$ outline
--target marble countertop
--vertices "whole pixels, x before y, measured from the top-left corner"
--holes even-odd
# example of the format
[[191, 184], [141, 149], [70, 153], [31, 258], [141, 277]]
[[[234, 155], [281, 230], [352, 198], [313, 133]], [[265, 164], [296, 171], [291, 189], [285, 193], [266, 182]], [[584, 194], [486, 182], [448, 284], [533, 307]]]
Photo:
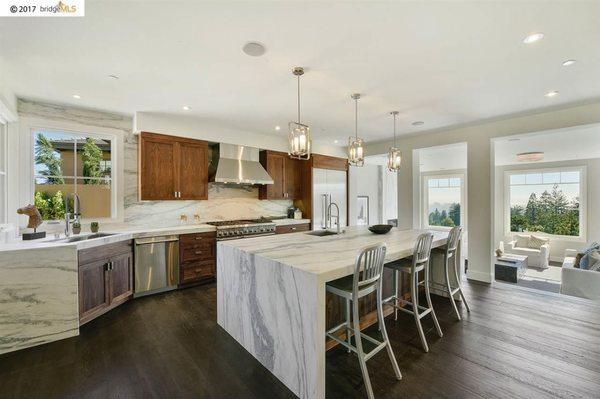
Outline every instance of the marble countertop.
[[[237, 248], [249, 253], [282, 263], [304, 272], [318, 275], [324, 281], [330, 281], [351, 274], [354, 269], [356, 257], [360, 248], [382, 242], [387, 243], [386, 262], [412, 255], [413, 247], [416, 238], [426, 230], [400, 230], [394, 227], [388, 234], [382, 235], [373, 234], [365, 227], [348, 227], [343, 234], [320, 237], [303, 232], [218, 242], [218, 246], [228, 246]], [[446, 231], [427, 230], [434, 234], [433, 247], [444, 245], [448, 235]]]
[[[28, 241], [24, 241], [20, 239], [9, 243], [4, 243], [0, 244], [0, 251], [22, 250], [36, 248], [45, 248], [69, 246], [76, 248], [78, 250], [107, 244], [131, 239], [161, 235], [174, 235], [206, 232], [215, 231], [215, 227], [205, 223], [158, 227], [153, 226], [133, 225], [125, 223], [118, 223], [114, 224], [106, 224], [101, 226], [100, 233], [114, 233], [114, 235], [70, 243], [55, 241], [57, 238], [52, 234], [48, 234], [46, 238], [42, 239]], [[272, 220], [277, 225], [285, 225], [310, 223], [309, 219], [285, 219]], [[92, 234], [87, 231], [80, 234], [82, 235]], [[61, 234], [60, 238], [65, 238], [64, 234]]]

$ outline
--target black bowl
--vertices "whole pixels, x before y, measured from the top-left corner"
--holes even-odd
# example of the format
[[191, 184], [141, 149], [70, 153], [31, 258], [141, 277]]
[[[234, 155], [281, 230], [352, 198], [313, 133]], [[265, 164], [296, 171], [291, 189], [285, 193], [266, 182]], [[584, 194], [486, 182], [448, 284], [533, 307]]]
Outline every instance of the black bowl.
[[376, 225], [373, 225], [368, 228], [370, 231], [376, 234], [385, 234], [389, 232], [393, 226], [392, 225], [384, 224], [380, 224]]

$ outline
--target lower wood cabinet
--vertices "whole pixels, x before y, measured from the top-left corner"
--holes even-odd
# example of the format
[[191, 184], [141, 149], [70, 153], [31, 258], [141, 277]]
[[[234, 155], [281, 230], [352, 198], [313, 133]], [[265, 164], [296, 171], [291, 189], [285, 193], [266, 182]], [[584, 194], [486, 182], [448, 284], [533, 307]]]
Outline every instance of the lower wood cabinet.
[[185, 234], [179, 236], [180, 254], [180, 288], [214, 280], [216, 276], [216, 232], [208, 232], [204, 233]]
[[282, 234], [300, 232], [305, 231], [309, 231], [310, 229], [310, 223], [306, 223], [304, 224], [298, 224], [284, 225], [276, 226], [276, 234]]
[[87, 249], [79, 251], [78, 255], [79, 271], [79, 315], [80, 325], [84, 324], [130, 299], [133, 293], [133, 262], [132, 241], [126, 241]]

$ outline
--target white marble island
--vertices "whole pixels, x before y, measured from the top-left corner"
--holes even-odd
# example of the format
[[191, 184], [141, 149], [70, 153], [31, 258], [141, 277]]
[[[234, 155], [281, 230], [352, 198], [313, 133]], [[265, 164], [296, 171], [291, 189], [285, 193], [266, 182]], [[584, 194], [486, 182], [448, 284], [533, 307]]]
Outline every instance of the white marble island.
[[[301, 398], [325, 398], [325, 283], [352, 274], [358, 250], [362, 247], [382, 242], [387, 244], [386, 262], [410, 256], [416, 239], [422, 230], [399, 230], [395, 228], [387, 235], [375, 235], [365, 228], [349, 227], [344, 234], [321, 237], [300, 233], [219, 242], [217, 252], [217, 322], [235, 339], [293, 392]], [[447, 232], [431, 231], [434, 235], [433, 247], [445, 245]]]

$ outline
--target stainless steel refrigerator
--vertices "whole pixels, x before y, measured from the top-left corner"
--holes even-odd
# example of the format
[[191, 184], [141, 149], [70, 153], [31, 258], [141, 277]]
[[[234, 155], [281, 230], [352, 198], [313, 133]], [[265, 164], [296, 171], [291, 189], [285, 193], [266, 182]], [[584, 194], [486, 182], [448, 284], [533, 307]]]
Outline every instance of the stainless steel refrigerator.
[[[333, 202], [338, 205], [340, 214], [340, 226], [342, 230], [346, 226], [347, 208], [347, 171], [313, 168], [313, 196], [312, 201], [313, 205], [312, 220], [313, 230], [320, 230], [325, 229], [326, 223], [326, 214], [329, 204]], [[336, 227], [334, 218], [331, 227], [335, 229]]]

